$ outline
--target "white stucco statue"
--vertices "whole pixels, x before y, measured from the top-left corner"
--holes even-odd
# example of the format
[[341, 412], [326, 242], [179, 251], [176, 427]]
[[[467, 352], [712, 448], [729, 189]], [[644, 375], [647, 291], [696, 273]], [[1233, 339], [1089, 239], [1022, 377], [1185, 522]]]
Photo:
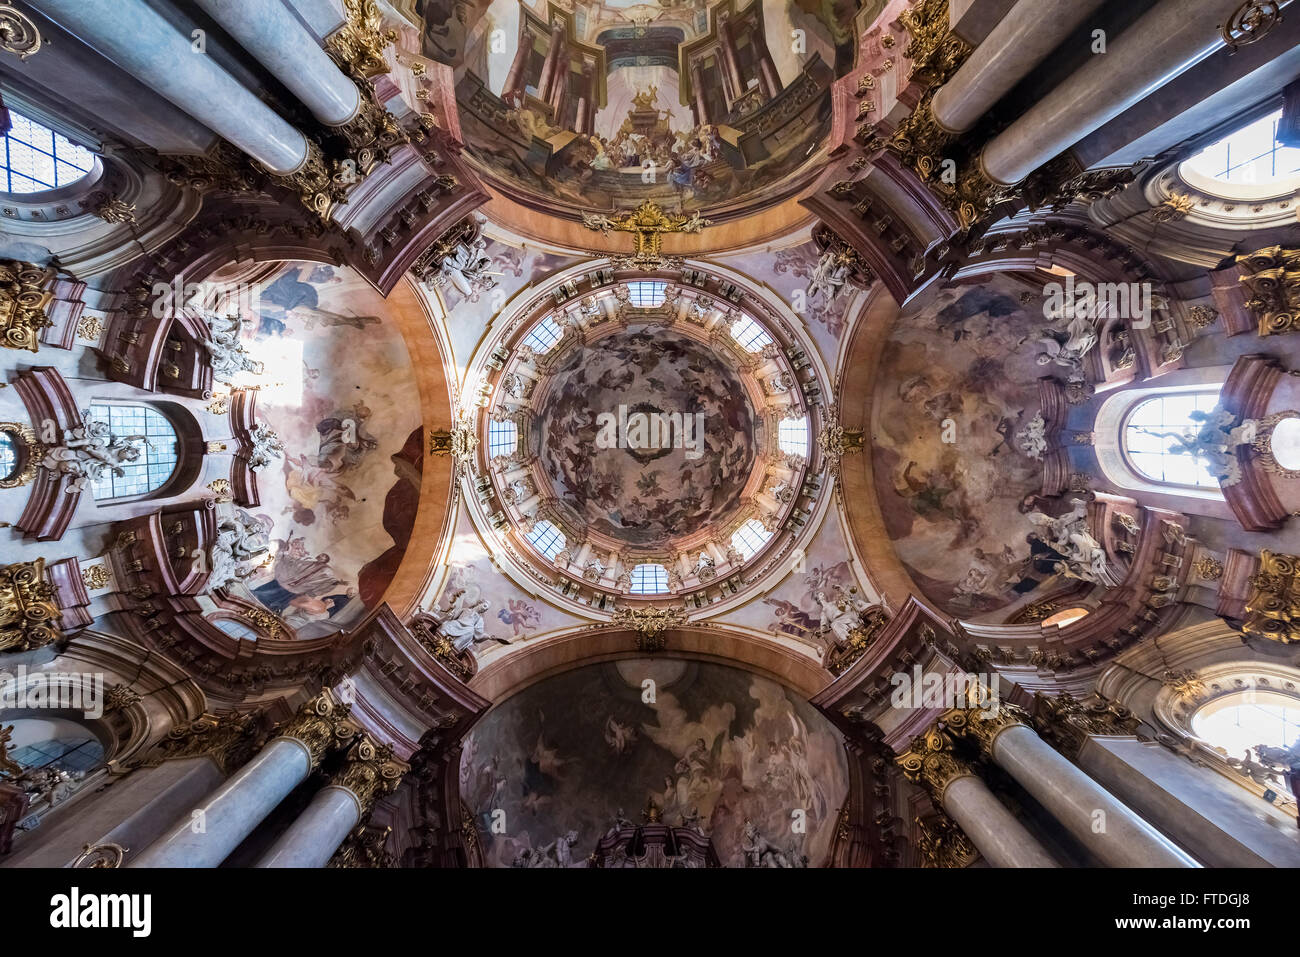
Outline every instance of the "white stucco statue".
[[274, 459], [282, 458], [284, 450], [283, 444], [276, 432], [263, 423], [259, 423], [250, 434], [253, 448], [249, 458], [248, 467], [253, 471], [258, 471], [272, 464]]
[[77, 428], [64, 430], [62, 444], [48, 448], [40, 464], [46, 469], [64, 474], [72, 478], [66, 490], [72, 492], [83, 490], [88, 483], [102, 480], [108, 473], [120, 477], [126, 474], [123, 466], [138, 461], [148, 443], [144, 435], [118, 436], [112, 433], [107, 423], [87, 418], [88, 413], [83, 411], [83, 424]]
[[833, 301], [847, 281], [850, 267], [838, 258], [834, 249], [827, 249], [814, 267], [807, 288], [807, 298], [811, 300], [821, 295], [827, 303]]
[[237, 316], [222, 317], [215, 314], [209, 314], [204, 317], [210, 334], [203, 344], [209, 355], [214, 374], [220, 381], [232, 381], [241, 372], [249, 372], [260, 376], [264, 370], [263, 363], [253, 360], [244, 349], [240, 339], [243, 320]]
[[484, 598], [476, 601], [469, 600], [465, 592], [461, 591], [456, 594], [449, 609], [440, 613], [442, 618], [437, 629], [437, 634], [448, 639], [457, 651], [465, 651], [473, 645], [487, 639], [483, 615], [490, 607], [490, 602]]
[[831, 636], [836, 644], [841, 646], [847, 643], [852, 630], [863, 628], [861, 614], [845, 600], [833, 602], [821, 591], [817, 591], [814, 596], [822, 611], [821, 626]]
[[264, 527], [259, 523], [236, 517], [224, 517], [218, 524], [216, 537], [210, 551], [211, 568], [207, 585], [209, 590], [217, 590], [254, 575], [258, 567], [249, 567], [250, 561], [268, 552], [268, 547], [263, 540]]

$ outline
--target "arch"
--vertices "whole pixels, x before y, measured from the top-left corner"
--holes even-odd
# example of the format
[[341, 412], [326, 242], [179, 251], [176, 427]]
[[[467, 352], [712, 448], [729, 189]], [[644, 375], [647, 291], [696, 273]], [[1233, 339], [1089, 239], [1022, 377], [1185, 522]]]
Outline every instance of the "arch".
[[11, 128], [0, 137], [0, 194], [7, 196], [24, 196], [68, 189], [89, 177], [95, 176], [101, 168], [97, 156], [90, 150], [73, 142], [61, 133], [26, 115], [11, 109], [9, 113]]
[[[498, 704], [541, 680], [591, 663], [645, 657], [646, 653], [637, 649], [636, 633], [625, 629], [611, 628], [577, 631], [523, 647], [484, 666], [470, 682], [472, 691]], [[664, 656], [717, 663], [734, 667], [771, 679], [810, 699], [830, 684], [831, 677], [817, 661], [768, 640], [723, 627], [691, 625], [665, 632], [667, 647]]]

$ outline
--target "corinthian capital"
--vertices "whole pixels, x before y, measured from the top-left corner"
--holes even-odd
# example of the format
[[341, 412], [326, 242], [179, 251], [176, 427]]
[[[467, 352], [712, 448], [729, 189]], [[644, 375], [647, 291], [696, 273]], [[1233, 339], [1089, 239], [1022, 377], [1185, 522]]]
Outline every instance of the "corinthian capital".
[[338, 747], [346, 745], [356, 734], [356, 727], [347, 720], [350, 713], [350, 706], [337, 701], [329, 689], [325, 689], [303, 705], [295, 716], [284, 723], [278, 730], [278, 736], [291, 738], [301, 743], [308, 749], [312, 768], [317, 767], [326, 754]]
[[369, 813], [377, 799], [392, 793], [400, 784], [409, 766], [393, 758], [393, 747], [389, 745], [378, 745], [368, 735], [364, 735], [349, 748], [342, 768], [337, 772], [332, 781], [334, 785], [345, 788], [357, 798], [363, 818]]
[[937, 805], [941, 805], [944, 792], [951, 783], [961, 777], [975, 775], [969, 763], [954, 754], [952, 736], [940, 729], [937, 722], [926, 731], [913, 739], [908, 750], [894, 759], [906, 779], [925, 788]]
[[1024, 710], [1016, 706], [991, 699], [989, 707], [972, 706], [952, 709], [942, 715], [941, 720], [946, 729], [952, 734], [976, 743], [982, 753], [991, 757], [994, 743], [999, 734], [1013, 726], [1031, 727], [1029, 716]]

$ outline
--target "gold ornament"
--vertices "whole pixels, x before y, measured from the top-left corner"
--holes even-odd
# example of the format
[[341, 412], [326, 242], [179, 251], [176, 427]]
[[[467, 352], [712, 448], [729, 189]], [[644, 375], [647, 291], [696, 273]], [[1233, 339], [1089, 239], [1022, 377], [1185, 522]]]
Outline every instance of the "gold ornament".
[[327, 688], [304, 704], [297, 714], [276, 729], [277, 736], [291, 738], [305, 745], [309, 751], [311, 767], [316, 768], [328, 752], [351, 741], [356, 731], [355, 725], [347, 720], [350, 714], [350, 706], [336, 701], [332, 693]]
[[81, 569], [81, 578], [86, 588], [90, 590], [97, 590], [107, 587], [111, 580], [106, 564], [101, 563]]
[[1041, 736], [1065, 755], [1073, 759], [1091, 735], [1126, 736], [1134, 734], [1141, 722], [1130, 710], [1097, 695], [1081, 700], [1066, 691], [1052, 697], [1039, 691], [1036, 695], [1038, 719], [1037, 723]]
[[1300, 251], [1274, 245], [1244, 256], [1238, 256], [1236, 261], [1243, 274], [1239, 279], [1252, 294], [1245, 304], [1258, 318], [1258, 335], [1263, 336], [1300, 331]]
[[28, 485], [35, 479], [39, 465], [45, 453], [34, 430], [22, 423], [10, 422], [0, 422], [0, 432], [8, 434], [19, 452], [19, 463], [15, 471], [8, 475], [0, 475], [0, 488], [14, 488]]
[[397, 31], [390, 29], [384, 31], [383, 14], [375, 0], [342, 0], [348, 22], [327, 38], [328, 51], [353, 75], [372, 79], [390, 71], [384, 56], [384, 51], [398, 39]]
[[651, 653], [663, 650], [666, 646], [666, 632], [686, 623], [687, 617], [683, 610], [674, 608], [645, 607], [647, 608], [619, 608], [610, 619], [613, 624], [632, 630], [637, 634], [636, 645], [638, 651]]
[[19, 10], [9, 4], [0, 4], [0, 50], [15, 54], [24, 61], [42, 48], [43, 40], [35, 23]]
[[393, 792], [398, 786], [409, 767], [400, 761], [393, 760], [393, 745], [377, 745], [368, 735], [364, 735], [352, 745], [345, 756], [343, 768], [334, 776], [332, 783], [352, 792], [361, 806], [363, 818], [368, 815], [376, 800]]
[[55, 590], [45, 579], [45, 559], [39, 558], [32, 562], [0, 566], [0, 652], [30, 651], [52, 643], [60, 638], [59, 620], [62, 614], [55, 600]]
[[937, 806], [941, 805], [943, 793], [951, 783], [961, 777], [974, 775], [972, 767], [954, 755], [952, 738], [938, 727], [937, 722], [923, 733], [914, 737], [907, 751], [897, 756], [895, 760], [907, 780], [924, 788]]
[[922, 867], [933, 868], [962, 868], [970, 866], [979, 856], [979, 852], [953, 820], [941, 812], [937, 818], [929, 819], [915, 818], [920, 833], [917, 845]]
[[143, 766], [156, 766], [165, 761], [203, 756], [209, 757], [227, 774], [233, 773], [251, 757], [261, 743], [261, 726], [258, 712], [228, 712], [206, 713], [187, 725], [172, 729], [166, 737], [156, 745], [143, 762]]
[[53, 297], [48, 288], [55, 276], [55, 270], [21, 261], [0, 259], [0, 343], [9, 348], [38, 352], [40, 333], [51, 325], [46, 310]]
[[1243, 633], [1289, 644], [1300, 642], [1300, 557], [1261, 550], [1259, 572], [1250, 578], [1250, 584], [1254, 590], [1245, 607], [1247, 615], [1242, 627]]
[[603, 232], [616, 231], [632, 233], [635, 237], [634, 256], [623, 257], [627, 265], [656, 270], [664, 267], [667, 261], [661, 254], [663, 235], [671, 233], [693, 234], [712, 224], [712, 220], [702, 219], [698, 211], [689, 216], [682, 214], [668, 214], [656, 203], [646, 200], [633, 211], [621, 213], [612, 219], [602, 214], [582, 214], [583, 225], [590, 230]]

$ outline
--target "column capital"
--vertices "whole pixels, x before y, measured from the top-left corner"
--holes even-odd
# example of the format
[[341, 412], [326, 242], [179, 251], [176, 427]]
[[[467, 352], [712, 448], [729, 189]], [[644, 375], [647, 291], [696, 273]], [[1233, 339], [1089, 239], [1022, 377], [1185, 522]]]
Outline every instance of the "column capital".
[[393, 758], [394, 746], [376, 744], [367, 733], [352, 744], [345, 756], [343, 765], [330, 781], [332, 785], [348, 790], [357, 800], [362, 818], [369, 814], [376, 800], [394, 792], [410, 767], [406, 764]]
[[969, 763], [954, 754], [953, 738], [939, 727], [937, 721], [929, 729], [913, 738], [907, 751], [897, 756], [895, 760], [907, 780], [924, 788], [938, 805], [942, 805], [943, 794], [951, 783], [961, 777], [974, 776], [974, 771]]
[[1013, 726], [1032, 727], [1028, 713], [1017, 706], [999, 702], [995, 707], [986, 709], [978, 706], [951, 709], [943, 714], [940, 719], [946, 730], [954, 735], [976, 742], [982, 754], [992, 757], [995, 740], [1002, 732]]
[[317, 767], [326, 754], [338, 747], [347, 745], [356, 734], [356, 727], [348, 719], [351, 710], [349, 705], [338, 702], [328, 688], [305, 703], [296, 714], [277, 729], [277, 737], [291, 738], [304, 746], [308, 752], [311, 768]]
[[1042, 738], [1073, 761], [1088, 738], [1095, 735], [1106, 736], [1125, 736], [1134, 735], [1141, 721], [1128, 709], [1097, 695], [1081, 700], [1066, 691], [1052, 697], [1039, 691], [1036, 695], [1038, 722]]
[[145, 767], [157, 766], [165, 761], [206, 756], [212, 759], [225, 774], [230, 774], [249, 760], [264, 740], [264, 724], [259, 711], [243, 712], [230, 711], [204, 714], [194, 721], [171, 730], [168, 735], [157, 744], [141, 764]]

